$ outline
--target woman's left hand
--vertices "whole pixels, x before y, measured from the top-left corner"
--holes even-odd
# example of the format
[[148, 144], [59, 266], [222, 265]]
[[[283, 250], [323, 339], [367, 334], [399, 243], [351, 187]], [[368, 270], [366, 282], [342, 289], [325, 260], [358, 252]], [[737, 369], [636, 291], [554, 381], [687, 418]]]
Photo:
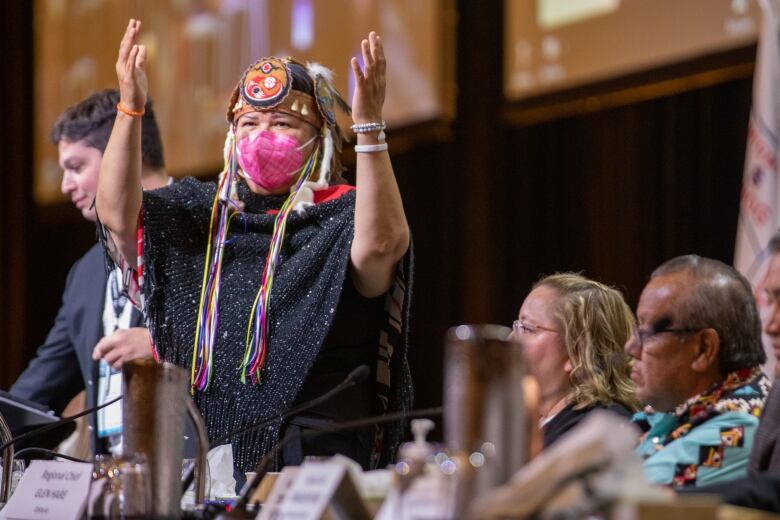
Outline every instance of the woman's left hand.
[[358, 124], [372, 122], [380, 122], [382, 118], [382, 109], [385, 97], [386, 79], [386, 62], [380, 37], [373, 30], [361, 43], [361, 48], [364, 66], [362, 71], [358, 59], [353, 57], [351, 63], [355, 79], [355, 88], [352, 103], [352, 118], [354, 123]]
[[[375, 146], [356, 154], [356, 195], [353, 239], [350, 256], [350, 268], [352, 280], [359, 293], [368, 298], [378, 297], [390, 289], [397, 264], [409, 247], [409, 231], [398, 186], [396, 182], [386, 144], [378, 146], [382, 135], [377, 132], [358, 133], [356, 140], [358, 144]], [[386, 83], [386, 62], [380, 37], [373, 31], [361, 44], [363, 66], [362, 70], [357, 59], [353, 58], [351, 62], [356, 84], [352, 102], [352, 118], [355, 124], [381, 123]]]
[[120, 99], [122, 105], [128, 110], [142, 112], [146, 104], [148, 96], [148, 80], [146, 74], [146, 58], [147, 54], [146, 47], [137, 43], [141, 27], [141, 21], [131, 19], [120, 44], [118, 56], [115, 67], [119, 83]]

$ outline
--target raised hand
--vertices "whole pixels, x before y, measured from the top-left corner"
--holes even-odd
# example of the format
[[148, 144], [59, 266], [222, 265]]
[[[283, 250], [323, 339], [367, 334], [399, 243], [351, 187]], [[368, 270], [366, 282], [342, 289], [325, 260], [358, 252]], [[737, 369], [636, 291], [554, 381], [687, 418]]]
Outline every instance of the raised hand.
[[129, 22], [119, 47], [118, 58], [116, 64], [116, 70], [119, 83], [120, 101], [124, 108], [133, 111], [142, 111], [146, 103], [148, 88], [148, 81], [145, 70], [146, 60], [146, 47], [137, 43], [141, 25], [141, 21], [131, 19]]
[[354, 123], [378, 122], [382, 120], [382, 109], [385, 97], [386, 81], [386, 62], [380, 37], [372, 30], [367, 38], [361, 41], [361, 48], [364, 65], [362, 71], [358, 59], [352, 57], [351, 64], [355, 79], [355, 89], [352, 101], [352, 116]]

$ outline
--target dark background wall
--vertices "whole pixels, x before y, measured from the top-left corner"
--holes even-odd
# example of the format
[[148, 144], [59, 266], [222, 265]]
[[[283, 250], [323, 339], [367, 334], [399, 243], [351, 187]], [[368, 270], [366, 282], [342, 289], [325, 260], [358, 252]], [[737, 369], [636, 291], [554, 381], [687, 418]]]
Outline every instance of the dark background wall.
[[[392, 156], [414, 237], [416, 256], [411, 355], [419, 407], [441, 403], [441, 342], [446, 328], [461, 322], [511, 322], [530, 284], [543, 273], [574, 269], [623, 289], [632, 308], [651, 269], [672, 256], [692, 252], [732, 262], [751, 88], [754, 48], [742, 49], [514, 105], [502, 102], [502, 2], [457, 2], [457, 118], [451, 125], [426, 125], [399, 132], [415, 143]], [[31, 178], [33, 95], [32, 2], [6, 2], [0, 28], [5, 56], [0, 94], [4, 122], [0, 192], [0, 388], [8, 388], [51, 326], [69, 265], [94, 242], [94, 229], [69, 205], [44, 208], [33, 206]]]

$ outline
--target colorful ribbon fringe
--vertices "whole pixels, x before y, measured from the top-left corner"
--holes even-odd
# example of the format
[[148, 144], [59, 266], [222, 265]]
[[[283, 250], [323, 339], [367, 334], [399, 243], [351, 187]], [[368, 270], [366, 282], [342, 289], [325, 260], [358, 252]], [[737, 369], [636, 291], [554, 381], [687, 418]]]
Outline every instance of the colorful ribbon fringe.
[[241, 367], [241, 381], [245, 384], [248, 370], [252, 384], [257, 384], [260, 380], [261, 371], [267, 354], [268, 336], [268, 320], [270, 305], [270, 300], [275, 271], [281, 252], [288, 217], [295, 206], [297, 195], [300, 189], [309, 178], [315, 169], [320, 149], [318, 144], [307, 161], [292, 191], [283, 204], [275, 219], [269, 251], [264, 268], [260, 286], [252, 308], [250, 321], [247, 330], [244, 358]]
[[[229, 139], [225, 173], [220, 179], [211, 212], [209, 234], [193, 351], [191, 374], [191, 391], [207, 389], [213, 373], [213, 355], [219, 321], [218, 306], [223, 253], [231, 220], [240, 210], [231, 198], [231, 191], [238, 174], [237, 149], [235, 137], [232, 131]], [[270, 308], [270, 297], [275, 271], [281, 252], [288, 215], [295, 206], [295, 200], [299, 190], [315, 170], [320, 149], [318, 144], [305, 164], [293, 189], [283, 204], [275, 219], [270, 248], [262, 275], [260, 288], [254, 301], [247, 330], [245, 350], [241, 366], [241, 382], [246, 382], [247, 370], [254, 385], [258, 383], [267, 352], [268, 338], [268, 319]]]

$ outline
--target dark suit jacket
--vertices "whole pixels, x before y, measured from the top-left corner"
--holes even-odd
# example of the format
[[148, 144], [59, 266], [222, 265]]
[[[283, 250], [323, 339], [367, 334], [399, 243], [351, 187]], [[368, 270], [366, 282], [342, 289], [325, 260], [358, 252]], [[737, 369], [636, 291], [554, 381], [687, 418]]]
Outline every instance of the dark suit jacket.
[[[92, 360], [91, 354], [103, 331], [102, 319], [107, 279], [104, 251], [100, 244], [96, 244], [73, 265], [68, 275], [60, 309], [45, 341], [38, 349], [35, 357], [10, 389], [10, 393], [45, 405], [60, 415], [63, 409], [78, 392], [86, 388], [86, 405], [91, 408], [96, 402], [97, 380], [97, 363]], [[134, 308], [130, 326], [137, 326], [141, 324], [140, 314]], [[93, 446], [98, 446], [95, 442], [95, 416], [90, 414], [90, 425], [93, 436]]]
[[767, 399], [755, 437], [750, 456], [748, 469], [750, 474], [754, 475], [759, 473], [768, 472], [780, 475], [780, 380], [776, 379], [772, 389]]
[[780, 475], [768, 473], [759, 474], [732, 481], [705, 486], [676, 489], [679, 494], [718, 494], [724, 503], [772, 512], [780, 512]]

